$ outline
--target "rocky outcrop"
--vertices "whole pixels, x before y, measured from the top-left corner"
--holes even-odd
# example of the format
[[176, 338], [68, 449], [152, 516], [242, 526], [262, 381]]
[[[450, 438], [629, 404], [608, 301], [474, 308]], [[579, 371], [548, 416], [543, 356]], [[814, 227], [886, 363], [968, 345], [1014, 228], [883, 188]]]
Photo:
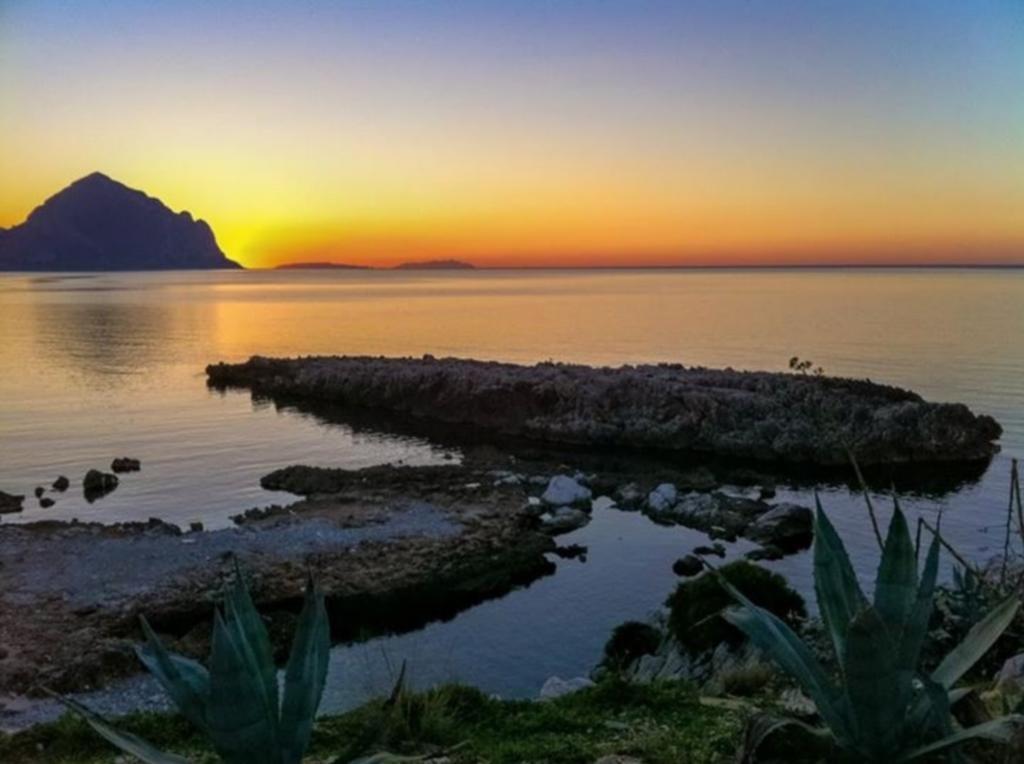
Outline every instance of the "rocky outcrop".
[[51, 270], [72, 271], [238, 268], [238, 264], [224, 257], [207, 222], [193, 218], [189, 212], [175, 213], [159, 200], [124, 185], [100, 173], [94, 173], [76, 181], [47, 200], [33, 211], [23, 223], [8, 230], [0, 238], [0, 270], [46, 271]]
[[548, 363], [529, 366], [427, 357], [422, 358], [318, 357], [279, 360], [255, 357], [244, 363], [211, 365], [206, 369], [212, 386], [244, 386], [261, 395], [310, 400], [381, 410], [430, 421], [470, 426], [497, 435], [563, 444], [694, 452], [728, 457], [811, 465], [847, 465], [849, 448], [863, 465], [883, 463], [984, 460], [996, 452], [1001, 428], [991, 417], [973, 414], [965, 405], [930, 403], [912, 392], [867, 381], [776, 373], [715, 370], [669, 365], [604, 368]]

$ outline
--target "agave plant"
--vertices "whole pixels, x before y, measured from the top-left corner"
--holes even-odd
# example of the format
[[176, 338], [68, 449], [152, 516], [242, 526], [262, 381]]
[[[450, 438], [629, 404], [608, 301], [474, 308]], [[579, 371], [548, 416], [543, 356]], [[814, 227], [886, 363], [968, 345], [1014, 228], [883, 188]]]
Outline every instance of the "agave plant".
[[817, 734], [830, 737], [834, 745], [855, 759], [877, 762], [908, 761], [941, 753], [970, 739], [987, 739], [1007, 743], [1022, 717], [1006, 716], [965, 729], [955, 729], [949, 707], [961, 694], [953, 686], [995, 642], [1015, 616], [1020, 603], [1014, 596], [1005, 600], [978, 622], [955, 649], [929, 674], [920, 669], [920, 655], [925, 642], [938, 569], [940, 537], [935, 533], [919, 578], [917, 556], [904, 515], [896, 503], [877, 574], [873, 603], [862, 592], [843, 544], [818, 502], [816, 510], [813, 560], [815, 587], [821, 615], [835, 654], [838, 676], [831, 676], [818, 662], [809, 647], [779, 618], [752, 603], [723, 579], [722, 584], [740, 604], [722, 614], [791, 675], [812, 699], [825, 726]]
[[[236, 566], [236, 580], [227, 589], [222, 610], [215, 613], [209, 669], [194, 660], [168, 652], [144, 617], [141, 624], [148, 642], [137, 648], [138, 657], [159, 682], [184, 717], [208, 736], [219, 757], [230, 764], [299, 764], [309, 744], [314, 720], [325, 684], [330, 643], [328, 621], [323, 596], [310, 578], [286, 667], [281, 697], [269, 637]], [[142, 739], [120, 731], [82, 705], [64, 699], [65, 703], [82, 715], [97, 732], [119, 748], [149, 764], [188, 764], [184, 758], [160, 751]]]

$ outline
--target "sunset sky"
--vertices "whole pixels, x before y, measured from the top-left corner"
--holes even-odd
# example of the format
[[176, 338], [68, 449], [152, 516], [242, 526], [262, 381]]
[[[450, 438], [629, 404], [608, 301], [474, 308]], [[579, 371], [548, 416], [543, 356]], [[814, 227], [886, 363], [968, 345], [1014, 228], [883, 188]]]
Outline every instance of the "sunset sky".
[[42, 199], [96, 169], [209, 221], [227, 255], [251, 267], [315, 260], [385, 265], [409, 259], [456, 257], [482, 265], [580, 265], [1024, 262], [1024, 2], [908, 1], [510, 2], [249, 2], [245, 3], [0, 0], [0, 226], [16, 225]]

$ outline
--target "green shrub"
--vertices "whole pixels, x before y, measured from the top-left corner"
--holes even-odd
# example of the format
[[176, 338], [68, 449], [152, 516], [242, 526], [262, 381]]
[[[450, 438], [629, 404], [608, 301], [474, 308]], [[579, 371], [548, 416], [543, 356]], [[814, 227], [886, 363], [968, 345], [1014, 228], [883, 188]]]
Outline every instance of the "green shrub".
[[[703, 652], [723, 642], [735, 645], [743, 640], [743, 634], [719, 616], [735, 602], [714, 574], [705, 573], [700, 576], [680, 584], [667, 602], [670, 609], [669, 628], [676, 640], [691, 652]], [[718, 574], [752, 601], [785, 621], [792, 622], [807, 615], [803, 598], [789, 586], [783, 577], [742, 559], [719, 568]]]
[[662, 642], [662, 634], [658, 629], [649, 624], [636, 621], [629, 621], [621, 624], [614, 629], [604, 648], [603, 665], [613, 670], [618, 670], [624, 668], [644, 655], [654, 654]]

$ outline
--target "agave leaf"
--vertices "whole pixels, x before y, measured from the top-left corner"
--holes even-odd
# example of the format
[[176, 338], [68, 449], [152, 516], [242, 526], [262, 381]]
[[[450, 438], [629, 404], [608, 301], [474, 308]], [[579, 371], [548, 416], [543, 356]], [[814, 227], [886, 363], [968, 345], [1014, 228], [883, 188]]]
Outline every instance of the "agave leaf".
[[136, 654], [140, 660], [157, 679], [183, 716], [202, 731], [208, 732], [206, 714], [210, 693], [209, 675], [205, 667], [193, 660], [168, 652], [146, 619], [142, 616], [141, 621], [142, 628], [147, 640], [147, 645], [136, 647]]
[[309, 743], [316, 712], [321, 699], [327, 673], [330, 644], [329, 623], [323, 597], [310, 577], [306, 589], [303, 608], [299, 617], [285, 674], [284, 696], [279, 730], [282, 752], [281, 764], [295, 764], [300, 762]]
[[839, 692], [833, 685], [808, 648], [786, 624], [771, 613], [755, 605], [719, 575], [720, 584], [743, 605], [723, 611], [722, 615], [726, 620], [744, 633], [756, 645], [772, 657], [783, 669], [797, 680], [815, 703], [820, 715], [836, 737], [841, 741], [849, 737], [850, 725], [839, 702]]
[[993, 610], [983, 619], [972, 627], [961, 643], [949, 653], [932, 674], [932, 679], [947, 689], [951, 688], [990, 648], [1013, 620], [1020, 606], [1020, 601], [1016, 595], [1011, 595]]
[[847, 635], [847, 648], [844, 669], [847, 693], [858, 732], [859, 746], [863, 753], [877, 757], [899, 749], [900, 738], [903, 731], [902, 724], [912, 693], [913, 673], [900, 667], [896, 645], [881, 615], [875, 608], [867, 606], [851, 621]]
[[758, 752], [761, 746], [779, 730], [789, 727], [795, 727], [806, 733], [805, 740], [815, 748], [821, 747], [819, 754], [825, 761], [831, 756], [834, 745], [834, 739], [827, 728], [815, 727], [791, 717], [776, 715], [769, 712], [759, 712], [748, 721], [744, 731], [744, 738], [736, 758], [737, 764], [755, 764], [759, 761]]
[[816, 495], [816, 512], [814, 534], [814, 576], [817, 599], [823, 620], [831, 637], [837, 658], [841, 664], [845, 651], [846, 632], [850, 621], [866, 602], [858, 583], [848, 555], [842, 542], [823, 510], [820, 501]]
[[64, 705], [79, 715], [100, 735], [119, 749], [137, 758], [146, 764], [190, 764], [189, 760], [177, 755], [161, 751], [145, 740], [133, 734], [118, 730], [102, 717], [81, 704], [70, 699], [54, 694], [55, 698]]
[[210, 664], [211, 690], [208, 718], [211, 737], [219, 754], [228, 762], [260, 762], [266, 764], [279, 764], [274, 719], [268, 718], [261, 677], [252, 667], [251, 658], [237, 642], [238, 636], [225, 622], [218, 611], [215, 616]]
[[254, 605], [243, 577], [236, 557], [235, 559], [235, 581], [228, 589], [225, 600], [227, 622], [235, 631], [237, 635], [236, 643], [244, 650], [261, 681], [261, 696], [267, 708], [268, 716], [272, 718], [275, 738], [279, 711], [279, 695], [273, 651], [266, 628]]
[[950, 709], [953, 701], [946, 689], [926, 676], [917, 676], [921, 684], [920, 690], [914, 699], [906, 718], [905, 727], [907, 734], [904, 745], [916, 740], [935, 740], [951, 735], [954, 731]]
[[918, 665], [921, 650], [928, 633], [928, 627], [934, 604], [934, 592], [937, 578], [940, 547], [939, 534], [933, 534], [914, 605], [905, 623], [899, 646], [900, 666], [906, 670], [915, 671]]
[[1024, 723], [1024, 717], [1017, 715], [1005, 716], [955, 732], [935, 742], [914, 749], [904, 754], [898, 761], [910, 761], [938, 753], [970, 740], [983, 739], [1005, 744], [1011, 741], [1018, 726]]
[[892, 634], [899, 635], [915, 604], [918, 587], [917, 566], [913, 543], [905, 517], [898, 503], [894, 500], [894, 509], [877, 573], [874, 600], [875, 609]]

